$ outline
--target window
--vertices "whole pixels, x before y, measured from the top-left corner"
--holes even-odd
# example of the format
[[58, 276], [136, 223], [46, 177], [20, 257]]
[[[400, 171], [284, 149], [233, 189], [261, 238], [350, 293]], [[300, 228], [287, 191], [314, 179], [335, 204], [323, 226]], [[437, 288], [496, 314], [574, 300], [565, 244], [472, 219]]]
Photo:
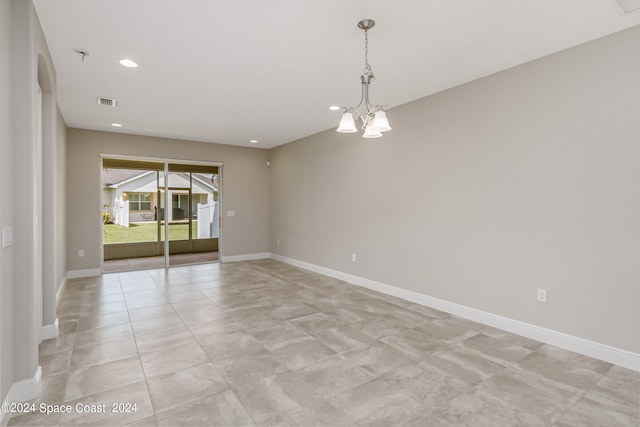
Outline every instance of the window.
[[129, 209], [132, 211], [151, 211], [151, 193], [128, 193]]
[[188, 208], [188, 203], [189, 197], [188, 193], [186, 194], [180, 194], [176, 192], [175, 191], [172, 195], [172, 199], [174, 207], [180, 208], [184, 210], [186, 214], [186, 212]]

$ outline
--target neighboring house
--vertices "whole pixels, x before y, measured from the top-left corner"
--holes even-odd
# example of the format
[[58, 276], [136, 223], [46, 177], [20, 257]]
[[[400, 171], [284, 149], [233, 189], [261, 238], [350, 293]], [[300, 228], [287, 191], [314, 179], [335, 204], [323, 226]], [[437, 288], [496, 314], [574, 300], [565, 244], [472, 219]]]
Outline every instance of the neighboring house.
[[[164, 179], [163, 174], [156, 171], [150, 171], [123, 169], [112, 169], [104, 168], [103, 173], [103, 192], [102, 199], [104, 212], [108, 212], [112, 218], [116, 218], [118, 202], [129, 202], [129, 222], [156, 221], [158, 213], [164, 219]], [[169, 172], [168, 195], [172, 207], [169, 211], [168, 221], [187, 221], [189, 210], [189, 188], [191, 188], [192, 201], [191, 206], [192, 218], [197, 220], [198, 204], [211, 204], [218, 199], [217, 175], [193, 173], [191, 183], [189, 173], [183, 172]]]

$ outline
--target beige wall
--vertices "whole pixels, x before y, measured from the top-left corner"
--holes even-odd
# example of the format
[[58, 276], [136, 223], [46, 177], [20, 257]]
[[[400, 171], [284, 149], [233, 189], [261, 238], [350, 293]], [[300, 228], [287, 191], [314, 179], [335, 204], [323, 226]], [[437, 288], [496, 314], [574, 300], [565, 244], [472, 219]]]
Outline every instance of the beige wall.
[[[58, 147], [64, 148], [64, 125], [59, 117], [55, 99], [55, 72], [42, 31], [31, 2], [19, 0], [1, 0], [1, 14], [2, 41], [0, 45], [1, 88], [0, 117], [1, 122], [0, 163], [2, 185], [0, 196], [0, 226], [13, 228], [14, 242], [12, 246], [0, 250], [0, 286], [1, 298], [0, 355], [1, 363], [0, 400], [5, 400], [13, 383], [25, 381], [13, 397], [26, 399], [34, 396], [38, 389], [34, 380], [38, 370], [38, 347], [45, 325], [49, 325], [48, 332], [54, 331], [56, 278], [61, 280], [66, 272], [66, 261], [59, 249], [65, 246], [65, 240], [55, 241], [55, 233], [43, 233], [43, 225], [55, 216], [64, 217], [64, 200], [52, 196], [65, 194], [55, 191], [60, 171], [55, 154]], [[50, 186], [53, 194], [47, 193], [48, 201], [42, 192]], [[42, 103], [38, 94], [38, 84], [42, 91]], [[42, 120], [41, 129], [37, 125], [40, 116]]]
[[[13, 162], [11, 85], [12, 87], [12, 52], [11, 43], [12, 33], [11, 10], [11, 0], [0, 0], [0, 183], [0, 201], [0, 228], [13, 225], [13, 209], [10, 203], [4, 201], [13, 201]], [[13, 247], [2, 249], [0, 244], [0, 402], [3, 402], [13, 381], [13, 359], [12, 344], [13, 338], [13, 312], [14, 254]]]
[[[13, 204], [14, 252], [13, 315], [11, 321], [14, 328], [13, 341], [11, 345], [13, 352], [13, 381], [33, 377], [38, 365], [37, 344], [39, 333], [35, 312], [42, 308], [42, 285], [37, 283], [42, 263], [35, 246], [41, 244], [42, 240], [37, 235], [39, 206], [37, 204], [38, 195], [33, 195], [42, 172], [37, 166], [38, 149], [39, 145], [35, 141], [34, 125], [37, 114], [36, 92], [37, 72], [37, 52], [35, 48], [34, 13], [31, 3], [13, 0], [12, 5], [12, 126], [14, 199]], [[18, 207], [14, 204], [19, 200], [23, 205]]]
[[[259, 149], [197, 142], [75, 129], [67, 129], [67, 205], [75, 207], [67, 212], [67, 266], [70, 271], [95, 269], [101, 267], [101, 214], [102, 210], [101, 167], [101, 154], [148, 157], [223, 163], [222, 206], [222, 248], [223, 256], [243, 255], [268, 252], [268, 226], [269, 180], [267, 164], [268, 151]], [[235, 217], [229, 217], [225, 215], [227, 210], [235, 210]], [[85, 251], [84, 259], [77, 256], [80, 249]]]
[[[381, 139], [365, 140], [357, 134], [339, 134], [331, 130], [271, 150], [270, 248], [271, 252], [635, 352], [640, 350], [640, 192], [640, 121], [638, 117], [640, 61], [640, 28], [634, 28], [393, 109], [387, 113], [394, 129]], [[548, 289], [548, 304], [536, 302], [536, 287]], [[357, 253], [357, 262], [351, 262], [351, 253]]]

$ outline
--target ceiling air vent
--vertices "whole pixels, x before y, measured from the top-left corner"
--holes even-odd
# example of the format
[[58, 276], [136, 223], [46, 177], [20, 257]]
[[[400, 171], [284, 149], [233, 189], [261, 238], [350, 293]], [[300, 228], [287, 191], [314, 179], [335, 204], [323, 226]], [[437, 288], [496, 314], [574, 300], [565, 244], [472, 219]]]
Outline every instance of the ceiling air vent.
[[100, 105], [114, 107], [116, 106], [116, 101], [115, 99], [100, 97], [97, 98], [97, 103]]

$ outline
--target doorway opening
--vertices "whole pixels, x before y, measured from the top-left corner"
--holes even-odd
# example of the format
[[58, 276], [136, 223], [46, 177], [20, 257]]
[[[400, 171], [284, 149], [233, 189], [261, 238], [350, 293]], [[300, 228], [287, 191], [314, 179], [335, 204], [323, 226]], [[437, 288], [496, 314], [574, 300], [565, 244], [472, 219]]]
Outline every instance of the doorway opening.
[[102, 200], [103, 206], [102, 216], [104, 273], [219, 261], [220, 216], [220, 179], [221, 165], [165, 163], [103, 158]]

